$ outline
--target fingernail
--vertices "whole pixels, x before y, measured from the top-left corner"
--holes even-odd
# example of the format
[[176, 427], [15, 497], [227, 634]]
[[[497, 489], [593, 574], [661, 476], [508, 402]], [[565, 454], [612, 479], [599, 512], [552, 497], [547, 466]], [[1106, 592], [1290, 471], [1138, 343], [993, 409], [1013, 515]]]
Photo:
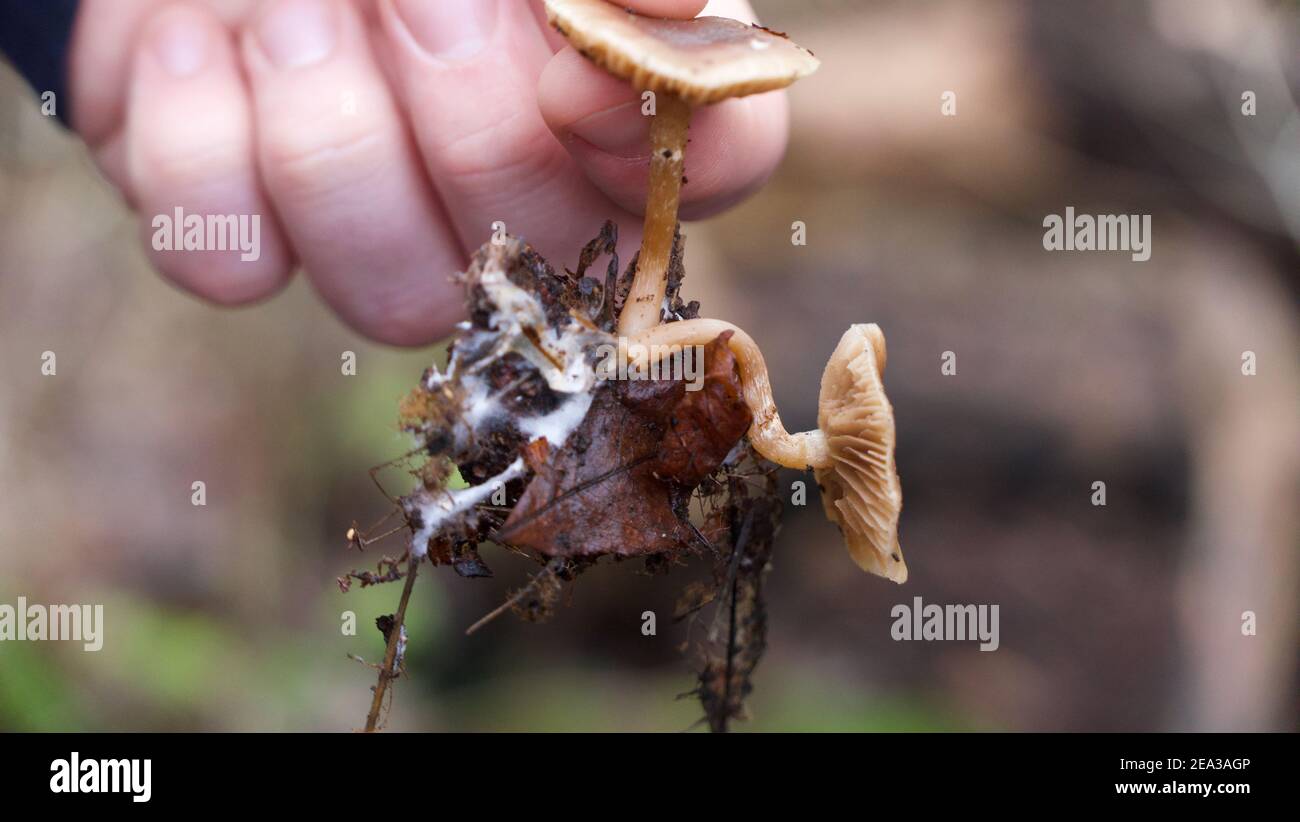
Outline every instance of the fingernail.
[[394, 9], [419, 45], [429, 54], [442, 60], [465, 60], [478, 54], [488, 42], [496, 26], [499, 4], [497, 0], [399, 0], [394, 0]]
[[177, 78], [189, 77], [199, 72], [207, 64], [210, 48], [210, 33], [208, 28], [191, 13], [180, 12], [168, 15], [152, 33], [152, 49], [159, 63], [165, 71]]
[[286, 70], [309, 66], [323, 61], [333, 52], [337, 38], [335, 13], [330, 0], [277, 0], [269, 11], [260, 18], [257, 25], [257, 36], [263, 51], [276, 68]]
[[606, 153], [629, 158], [649, 155], [649, 133], [650, 119], [641, 114], [639, 103], [630, 102], [585, 117], [569, 125], [565, 130]]

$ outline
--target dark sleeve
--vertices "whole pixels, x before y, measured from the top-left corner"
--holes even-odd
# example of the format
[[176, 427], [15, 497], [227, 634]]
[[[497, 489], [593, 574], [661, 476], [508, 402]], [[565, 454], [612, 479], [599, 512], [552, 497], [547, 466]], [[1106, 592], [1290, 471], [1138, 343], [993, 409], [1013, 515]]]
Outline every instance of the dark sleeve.
[[7, 58], [38, 94], [51, 90], [57, 94], [57, 114], [66, 124], [70, 103], [67, 94], [67, 55], [75, 15], [79, 0], [0, 0], [0, 54]]

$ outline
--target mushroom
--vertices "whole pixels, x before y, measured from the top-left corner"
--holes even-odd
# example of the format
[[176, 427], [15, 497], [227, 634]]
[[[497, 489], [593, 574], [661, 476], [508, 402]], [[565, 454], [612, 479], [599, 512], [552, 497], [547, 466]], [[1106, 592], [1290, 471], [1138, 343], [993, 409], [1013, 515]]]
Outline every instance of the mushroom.
[[755, 417], [747, 436], [759, 454], [783, 466], [815, 470], [827, 516], [841, 528], [853, 559], [865, 570], [901, 583], [908, 577], [896, 534], [902, 494], [895, 469], [893, 412], [880, 380], [885, 363], [884, 336], [876, 325], [853, 325], [844, 335], [823, 372], [817, 431], [788, 433], [776, 411], [764, 358], [752, 338], [733, 324], [713, 318], [660, 323], [674, 238], [691, 107], [783, 88], [818, 69], [819, 60], [781, 34], [726, 18], [704, 17], [688, 20], [665, 20], [642, 16], [601, 0], [545, 0], [548, 20], [578, 51], [610, 73], [656, 95], [656, 111], [650, 127], [651, 162], [643, 238], [632, 287], [619, 318], [618, 335], [626, 340], [631, 364], [644, 370], [655, 358], [685, 345], [705, 345], [730, 330], [729, 346], [737, 358], [745, 399]]
[[630, 364], [644, 371], [654, 359], [684, 346], [704, 345], [730, 330], [729, 346], [736, 357], [745, 399], [754, 417], [748, 436], [756, 451], [769, 460], [790, 468], [814, 469], [827, 517], [840, 527], [852, 558], [862, 569], [902, 584], [908, 577], [897, 535], [902, 496], [894, 460], [895, 437], [893, 409], [884, 391], [882, 376], [887, 359], [884, 335], [876, 324], [855, 324], [845, 332], [823, 371], [819, 399], [818, 430], [791, 434], [784, 427], [775, 406], [765, 361], [756, 343], [747, 333], [729, 322], [713, 319], [693, 319], [654, 326], [628, 341]]
[[651, 155], [648, 193], [642, 244], [632, 287], [619, 319], [618, 334], [628, 337], [659, 324], [675, 234], [687, 136], [692, 106], [711, 104], [729, 98], [780, 89], [815, 71], [820, 62], [809, 52], [778, 33], [727, 18], [703, 17], [687, 20], [666, 20], [639, 15], [602, 0], [545, 0], [549, 22], [581, 53], [609, 72], [655, 94], [655, 113], [650, 128]]

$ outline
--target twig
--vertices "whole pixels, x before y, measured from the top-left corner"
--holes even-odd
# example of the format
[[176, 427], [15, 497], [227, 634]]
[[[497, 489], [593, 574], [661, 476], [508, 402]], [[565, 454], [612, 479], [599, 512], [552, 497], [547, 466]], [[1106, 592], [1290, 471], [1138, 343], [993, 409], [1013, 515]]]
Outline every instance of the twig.
[[364, 732], [373, 733], [377, 728], [385, 694], [391, 681], [399, 675], [395, 670], [398, 645], [401, 637], [405, 614], [417, 574], [420, 557], [411, 556], [408, 562], [407, 578], [395, 617], [393, 626], [389, 633], [384, 662], [379, 671], [377, 684], [373, 690], [373, 697]]
[[410, 450], [406, 453], [370, 468], [368, 472], [370, 478], [375, 485], [384, 497], [400, 509], [400, 502], [391, 495], [384, 487], [377, 477], [377, 473], [384, 469], [397, 464], [404, 460], [421, 453], [426, 449], [422, 446]]
[[712, 731], [726, 733], [729, 729], [729, 723], [734, 696], [732, 690], [735, 672], [738, 591], [739, 585], [737, 577], [741, 558], [747, 549], [754, 517], [754, 510], [751, 506], [747, 512], [735, 544], [729, 576], [728, 631], [725, 663], [724, 696], [723, 704], [727, 707], [712, 724]]
[[377, 536], [367, 536], [384, 524], [394, 516], [403, 513], [400, 506], [395, 506], [384, 517], [364, 531], [358, 529], [356, 521], [348, 530], [346, 536], [350, 546], [356, 547], [359, 551], [364, 551], [367, 546], [379, 542], [409, 526], [405, 520], [399, 525]]
[[535, 590], [542, 579], [555, 573], [549, 563], [531, 579], [532, 580], [500, 605], [470, 626], [465, 632], [466, 636], [472, 635], [481, 628], [496, 619]]

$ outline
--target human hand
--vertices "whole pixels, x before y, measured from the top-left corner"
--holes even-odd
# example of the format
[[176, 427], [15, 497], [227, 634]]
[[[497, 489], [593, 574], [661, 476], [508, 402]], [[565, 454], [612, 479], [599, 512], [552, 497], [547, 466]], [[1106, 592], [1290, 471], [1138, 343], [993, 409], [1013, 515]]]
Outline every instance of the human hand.
[[[570, 264], [606, 218], [620, 223], [623, 260], [637, 247], [648, 160], [648, 125], [638, 92], [587, 62], [548, 27], [539, 0], [82, 0], [71, 52], [72, 120], [105, 172], [138, 212], [154, 263], [170, 280], [202, 297], [228, 306], [256, 301], [279, 291], [299, 264], [341, 319], [370, 338], [397, 345], [421, 345], [445, 335], [463, 312], [463, 299], [446, 275], [465, 267], [469, 253], [487, 239], [496, 220], [529, 241], [557, 267]], [[755, 190], [773, 170], [785, 148], [787, 112], [782, 92], [725, 102], [700, 111], [693, 120], [682, 218], [699, 218], [723, 209]], [[154, 215], [172, 215], [178, 207], [187, 215], [260, 215], [260, 257], [242, 262], [240, 251], [154, 251]], [[620, 4], [658, 16], [693, 17], [705, 0], [620, 0]], [[713, 0], [706, 13], [753, 20], [747, 0]]]

